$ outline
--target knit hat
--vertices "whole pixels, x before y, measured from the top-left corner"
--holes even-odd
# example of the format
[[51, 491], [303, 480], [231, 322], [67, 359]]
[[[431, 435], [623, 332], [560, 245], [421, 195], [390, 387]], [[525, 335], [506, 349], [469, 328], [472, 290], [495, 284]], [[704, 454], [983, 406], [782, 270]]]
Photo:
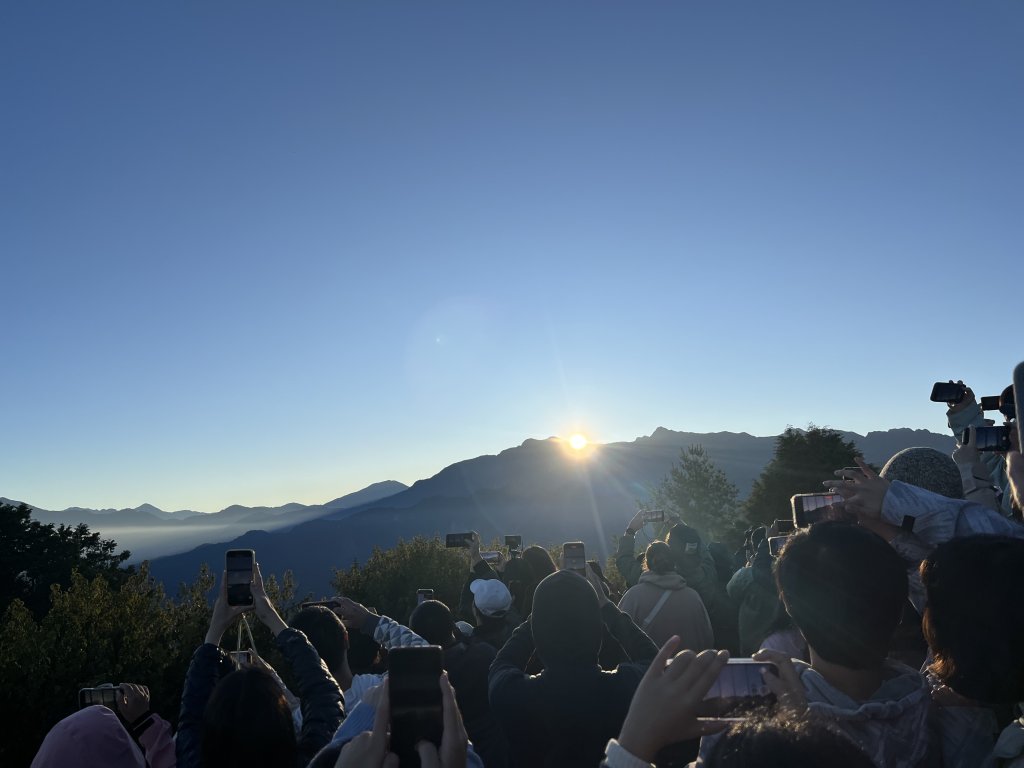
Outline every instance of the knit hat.
[[963, 488], [959, 469], [951, 457], [933, 448], [923, 447], [914, 447], [905, 449], [896, 454], [885, 464], [880, 473], [881, 477], [890, 481], [901, 481], [950, 498], [963, 499]]
[[537, 653], [546, 668], [561, 665], [597, 665], [603, 635], [603, 624], [596, 592], [587, 580], [570, 571], [559, 571], [543, 579], [538, 585], [534, 595], [530, 623]]
[[474, 596], [474, 604], [481, 614], [491, 617], [498, 617], [504, 615], [512, 605], [512, 595], [504, 583], [497, 579], [476, 579], [470, 583], [470, 589]]
[[695, 529], [683, 523], [679, 523], [672, 528], [668, 534], [667, 541], [669, 545], [676, 557], [685, 556], [694, 556], [700, 552], [701, 538], [699, 532]]

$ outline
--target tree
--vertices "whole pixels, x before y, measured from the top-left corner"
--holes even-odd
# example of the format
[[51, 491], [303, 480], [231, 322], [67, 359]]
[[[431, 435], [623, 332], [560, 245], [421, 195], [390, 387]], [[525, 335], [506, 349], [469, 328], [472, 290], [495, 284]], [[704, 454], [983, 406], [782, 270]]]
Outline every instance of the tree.
[[43, 524], [31, 518], [31, 510], [26, 504], [14, 505], [0, 503], [0, 612], [16, 598], [21, 599], [37, 618], [45, 614], [48, 607], [51, 585], [70, 586], [72, 572], [76, 570], [87, 580], [102, 575], [116, 585], [124, 583], [131, 570], [121, 567], [131, 554], [125, 549], [118, 554], [116, 541], [101, 539], [99, 532], [90, 532], [86, 524], [75, 526]]
[[680, 452], [679, 463], [671, 468], [669, 475], [653, 494], [654, 503], [664, 508], [668, 512], [677, 514], [683, 521], [700, 531], [708, 541], [734, 540], [737, 530], [742, 531], [737, 488], [729, 480], [725, 473], [712, 462], [701, 445], [693, 445]]
[[797, 493], [823, 492], [822, 482], [831, 476], [834, 470], [853, 465], [859, 452], [854, 443], [843, 439], [840, 433], [828, 428], [817, 427], [811, 424], [806, 431], [789, 427], [776, 440], [774, 456], [756, 481], [744, 506], [745, 517], [753, 524], [766, 524], [777, 518], [788, 518], [791, 513], [790, 498]]

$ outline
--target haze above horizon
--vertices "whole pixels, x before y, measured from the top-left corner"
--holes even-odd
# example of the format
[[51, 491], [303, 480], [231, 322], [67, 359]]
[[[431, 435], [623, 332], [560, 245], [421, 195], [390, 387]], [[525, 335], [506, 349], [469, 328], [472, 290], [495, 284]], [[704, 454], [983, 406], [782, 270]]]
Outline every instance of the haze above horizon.
[[927, 400], [932, 381], [963, 377], [981, 395], [999, 393], [1021, 356], [1011, 295], [1024, 279], [1024, 143], [1024, 4], [1009, 2], [659, 4], [519, 3], [513, 6], [187, 2], [157, 5], [8, 2], [0, 11], [5, 129], [0, 148], [0, 246], [3, 286], [0, 494], [51, 509], [133, 507], [146, 500], [165, 510], [320, 502], [388, 478], [410, 483], [455, 462], [551, 435], [581, 434], [598, 443], [633, 439], [656, 428], [772, 435], [810, 422], [862, 433], [902, 426], [945, 432], [944, 408]]

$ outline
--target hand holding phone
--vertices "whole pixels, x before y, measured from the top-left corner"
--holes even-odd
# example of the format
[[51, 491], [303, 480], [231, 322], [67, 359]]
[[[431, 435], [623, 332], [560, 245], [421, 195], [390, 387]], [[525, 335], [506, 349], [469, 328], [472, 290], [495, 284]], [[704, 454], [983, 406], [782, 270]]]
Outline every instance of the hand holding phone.
[[585, 545], [581, 542], [567, 542], [563, 544], [562, 561], [562, 568], [573, 572], [587, 579]]
[[137, 720], [149, 710], [150, 694], [148, 687], [131, 683], [123, 683], [119, 686], [120, 694], [118, 701], [118, 709], [124, 721], [130, 724]]
[[439, 646], [395, 647], [388, 653], [388, 687], [391, 727], [390, 749], [399, 757], [399, 765], [420, 765], [417, 744], [423, 740], [440, 746], [443, 735], [443, 707], [440, 681], [443, 662], [442, 650]]

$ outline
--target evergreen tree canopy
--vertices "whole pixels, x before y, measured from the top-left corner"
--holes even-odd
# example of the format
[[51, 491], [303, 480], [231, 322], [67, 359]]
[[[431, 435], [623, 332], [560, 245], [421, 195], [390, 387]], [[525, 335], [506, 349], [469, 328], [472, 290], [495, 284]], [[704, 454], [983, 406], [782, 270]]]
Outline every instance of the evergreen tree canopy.
[[708, 457], [702, 445], [693, 445], [681, 451], [679, 463], [673, 466], [667, 478], [654, 493], [654, 502], [703, 534], [707, 541], [721, 541], [734, 539], [737, 529], [742, 530], [740, 508], [737, 488], [728, 478]]
[[747, 519], [754, 524], [767, 524], [777, 518], [788, 518], [791, 514], [790, 499], [794, 494], [824, 492], [822, 482], [832, 476], [834, 470], [853, 465], [859, 452], [854, 443], [844, 439], [836, 430], [810, 425], [806, 431], [789, 427], [777, 438], [774, 456], [756, 481], [744, 506]]

